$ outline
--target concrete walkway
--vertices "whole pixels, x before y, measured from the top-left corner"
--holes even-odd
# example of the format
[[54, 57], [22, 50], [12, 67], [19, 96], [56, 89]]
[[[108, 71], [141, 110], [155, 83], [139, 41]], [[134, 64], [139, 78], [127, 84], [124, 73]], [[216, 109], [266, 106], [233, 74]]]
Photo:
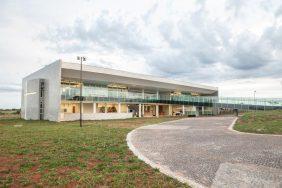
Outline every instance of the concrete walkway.
[[154, 125], [146, 126], [136, 129], [128, 134], [127, 139], [130, 149], [141, 159], [155, 168], [159, 168], [161, 172], [173, 177], [194, 187], [282, 187], [282, 136], [244, 134], [229, 130], [228, 128], [236, 118], [232, 117], [208, 117], [206, 118], [191, 118]]

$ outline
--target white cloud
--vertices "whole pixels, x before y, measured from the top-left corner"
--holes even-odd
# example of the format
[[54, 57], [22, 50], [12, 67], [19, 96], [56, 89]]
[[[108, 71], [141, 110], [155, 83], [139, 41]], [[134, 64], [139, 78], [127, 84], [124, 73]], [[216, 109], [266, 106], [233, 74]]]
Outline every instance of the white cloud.
[[219, 95], [222, 96], [243, 97], [241, 96], [248, 97], [253, 97], [254, 91], [256, 91], [256, 97], [263, 98], [270, 98], [268, 97], [277, 98], [281, 98], [282, 90], [282, 79], [280, 78], [256, 78], [252, 79], [238, 79], [223, 81], [216, 83], [216, 85], [220, 88], [220, 92]]
[[[169, 77], [186, 81], [219, 85], [221, 92], [226, 95], [234, 94], [230, 88], [230, 84], [234, 85], [238, 95], [247, 95], [245, 86], [239, 87], [240, 81], [251, 80], [259, 81], [254, 83], [244, 83], [250, 88], [255, 87], [267, 96], [282, 97], [282, 93], [277, 89], [282, 77], [282, 22], [281, 11], [282, 4], [279, 0], [241, 1], [228, 0], [212, 1], [153, 1], [149, 0], [137, 2], [133, 1], [92, 1], [76, 0], [71, 3], [65, 0], [59, 1], [52, 0], [47, 2], [39, 1], [30, 1], [24, 2], [15, 0], [7, 1], [0, 1], [0, 80], [0, 88], [4, 89], [1, 98], [7, 98], [7, 84], [20, 84], [22, 77], [59, 58], [69, 61], [74, 61], [77, 54], [83, 54], [87, 56], [90, 64], [142, 73], [147, 73]], [[19, 102], [14, 103], [10, 97], [11, 103], [19, 108]], [[5, 100], [0, 98], [0, 104], [6, 104]], [[273, 83], [266, 88], [267, 82]]]

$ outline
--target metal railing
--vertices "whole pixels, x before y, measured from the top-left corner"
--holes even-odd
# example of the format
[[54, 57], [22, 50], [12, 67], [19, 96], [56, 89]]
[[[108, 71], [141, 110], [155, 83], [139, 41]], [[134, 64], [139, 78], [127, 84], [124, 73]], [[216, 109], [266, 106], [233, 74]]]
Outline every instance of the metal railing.
[[[132, 92], [119, 92], [114, 95], [113, 94], [103, 95], [97, 95], [83, 96], [84, 101], [109, 102], [118, 102], [141, 103], [154, 103], [173, 104], [186, 105], [201, 106], [205, 106], [221, 108], [241, 109], [248, 110], [261, 110], [278, 109], [282, 109], [282, 99], [275, 99], [263, 98], [265, 99], [260, 98], [256, 99], [248, 98], [221, 97], [207, 96], [189, 96], [185, 95], [175, 96], [165, 96], [159, 97], [154, 94], [145, 94], [143, 99], [142, 93]], [[74, 94], [72, 95], [62, 94], [60, 99], [67, 101], [78, 101], [79, 97]]]
[[[104, 86], [92, 85], [83, 85], [83, 99], [86, 101], [102, 101], [123, 102], [150, 103], [178, 104], [186, 105], [201, 106], [206, 106], [222, 108], [242, 109], [249, 110], [264, 110], [282, 108], [282, 98], [242, 98], [228, 97], [206, 96], [193, 96], [186, 94], [182, 94], [172, 95], [169, 93], [164, 93], [158, 94], [158, 92], [154, 92], [150, 93], [148, 91], [144, 92], [136, 91], [131, 91], [127, 89], [121, 88], [109, 88]], [[79, 100], [79, 89], [78, 85], [62, 84], [61, 87], [61, 96], [62, 100], [71, 101]]]

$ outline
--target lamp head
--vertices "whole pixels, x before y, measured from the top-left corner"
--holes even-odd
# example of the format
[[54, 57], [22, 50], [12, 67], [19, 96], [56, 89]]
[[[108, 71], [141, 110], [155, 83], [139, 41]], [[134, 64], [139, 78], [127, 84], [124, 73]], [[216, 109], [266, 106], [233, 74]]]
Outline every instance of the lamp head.
[[79, 60], [86, 61], [86, 57], [82, 56], [77, 56], [77, 60]]

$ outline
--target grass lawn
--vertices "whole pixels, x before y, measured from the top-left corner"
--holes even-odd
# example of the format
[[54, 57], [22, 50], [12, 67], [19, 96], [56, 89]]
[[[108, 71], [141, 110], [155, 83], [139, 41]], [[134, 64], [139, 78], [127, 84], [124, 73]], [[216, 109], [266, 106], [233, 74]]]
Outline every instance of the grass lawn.
[[9, 119], [16, 118], [20, 118], [20, 110], [16, 109], [6, 110], [0, 109], [0, 119]]
[[[163, 174], [147, 165], [134, 156], [127, 146], [126, 139], [127, 133], [137, 127], [148, 124], [152, 124], [177, 119], [170, 117], [164, 117], [160, 118], [147, 118], [120, 120], [90, 121], [84, 121], [84, 128], [80, 128], [78, 122], [67, 122], [59, 123], [44, 121], [25, 121], [20, 119], [0, 120], [0, 187], [39, 186], [55, 186], [74, 187], [76, 186], [99, 187], [103, 186], [108, 187], [189, 187], [185, 184], [183, 184]], [[13, 125], [22, 125], [21, 127]]]
[[236, 130], [244, 132], [248, 132], [266, 134], [282, 134], [282, 110], [275, 110], [271, 111], [256, 111], [255, 113], [255, 117], [254, 119], [253, 112], [248, 112], [244, 114], [240, 117], [239, 118], [234, 128]]

